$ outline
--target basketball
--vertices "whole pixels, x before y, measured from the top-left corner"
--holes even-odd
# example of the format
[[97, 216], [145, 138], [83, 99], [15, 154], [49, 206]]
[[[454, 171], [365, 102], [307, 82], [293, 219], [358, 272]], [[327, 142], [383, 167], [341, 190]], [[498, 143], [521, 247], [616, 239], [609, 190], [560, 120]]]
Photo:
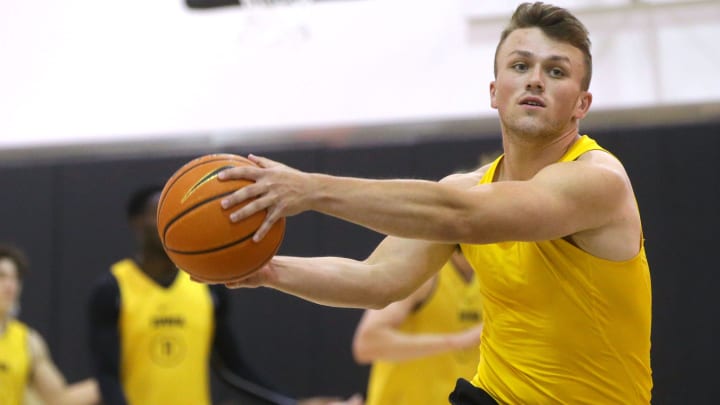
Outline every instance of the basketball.
[[157, 227], [162, 244], [170, 259], [183, 271], [203, 281], [221, 283], [236, 280], [254, 272], [272, 258], [280, 247], [285, 232], [285, 219], [278, 220], [267, 235], [259, 242], [253, 242], [252, 237], [265, 219], [266, 212], [262, 211], [233, 224], [229, 217], [232, 212], [242, 207], [246, 202], [229, 209], [222, 209], [220, 201], [237, 190], [252, 183], [248, 180], [237, 180], [219, 181], [217, 175], [223, 170], [238, 166], [255, 165], [255, 163], [239, 155], [227, 154], [211, 154], [196, 158], [185, 164], [170, 177], [163, 188], [158, 206]]

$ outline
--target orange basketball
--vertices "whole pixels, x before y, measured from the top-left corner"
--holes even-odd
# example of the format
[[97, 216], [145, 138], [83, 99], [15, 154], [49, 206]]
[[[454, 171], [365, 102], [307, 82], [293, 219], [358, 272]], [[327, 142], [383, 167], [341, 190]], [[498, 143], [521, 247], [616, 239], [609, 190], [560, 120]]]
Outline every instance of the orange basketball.
[[222, 170], [236, 166], [256, 165], [251, 161], [241, 156], [229, 154], [212, 154], [199, 157], [187, 163], [174, 173], [162, 190], [157, 213], [157, 228], [164, 248], [170, 258], [180, 269], [201, 280], [215, 282], [225, 282], [238, 279], [257, 270], [276, 253], [284, 237], [285, 219], [278, 220], [267, 235], [259, 242], [253, 242], [252, 237], [264, 220], [267, 212], [263, 211], [234, 224], [229, 218], [230, 213], [243, 206], [239, 205], [229, 209], [222, 209], [220, 202], [222, 198], [253, 182], [246, 180], [219, 181], [217, 176]]

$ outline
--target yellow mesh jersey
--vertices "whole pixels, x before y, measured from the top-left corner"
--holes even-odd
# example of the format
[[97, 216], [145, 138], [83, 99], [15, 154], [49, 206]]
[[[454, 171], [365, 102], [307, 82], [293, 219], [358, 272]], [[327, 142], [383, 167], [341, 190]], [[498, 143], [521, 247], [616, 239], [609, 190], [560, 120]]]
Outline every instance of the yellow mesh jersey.
[[[481, 245], [462, 244], [463, 252], [476, 271], [483, 299], [484, 324], [478, 369], [472, 383], [486, 391], [502, 404], [649, 404], [652, 385], [650, 358], [651, 294], [649, 269], [643, 246], [636, 257], [624, 262], [609, 261], [592, 256], [563, 239], [537, 242], [509, 242]], [[589, 150], [604, 150], [591, 138], [583, 135], [560, 160], [572, 161]], [[481, 180], [481, 184], [492, 182], [500, 157], [496, 160]]]
[[211, 342], [214, 330], [213, 305], [208, 287], [191, 281], [184, 272], [179, 272], [173, 284], [167, 288], [158, 285], [142, 272], [132, 260], [126, 259], [113, 265], [111, 270], [118, 282], [121, 299], [119, 326], [121, 345], [121, 381], [126, 397], [130, 405], [210, 405], [208, 368]]
[[11, 318], [7, 323], [4, 332], [0, 333], [0, 405], [22, 405], [31, 367], [31, 356], [29, 346], [29, 330], [27, 326], [21, 322]]
[[[474, 373], [478, 359], [478, 350], [474, 348], [467, 350], [443, 353], [423, 358], [399, 362], [378, 361], [373, 363], [369, 381], [366, 405], [430, 405], [448, 403], [448, 397], [453, 388], [458, 377], [471, 378]], [[482, 319], [479, 290], [477, 284], [477, 277], [473, 277], [472, 282], [467, 282], [449, 261], [441, 270], [435, 289], [421, 307], [404, 321], [398, 330], [410, 334], [459, 332], [479, 323]]]

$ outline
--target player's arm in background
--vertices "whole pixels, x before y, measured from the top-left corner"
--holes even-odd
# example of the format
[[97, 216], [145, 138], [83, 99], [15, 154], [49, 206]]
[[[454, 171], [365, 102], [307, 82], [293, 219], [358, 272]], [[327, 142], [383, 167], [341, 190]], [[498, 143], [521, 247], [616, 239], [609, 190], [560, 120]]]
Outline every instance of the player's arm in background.
[[473, 327], [461, 332], [451, 333], [407, 333], [398, 329], [406, 319], [421, 308], [431, 297], [437, 287], [438, 279], [437, 275], [426, 282], [417, 290], [404, 299], [393, 303], [380, 310], [366, 310], [356, 329], [353, 341], [353, 355], [356, 361], [361, 364], [367, 364], [376, 361], [402, 361], [416, 359], [454, 350], [460, 350], [477, 346], [480, 341], [481, 326]]
[[100, 400], [98, 388], [94, 379], [88, 379], [68, 385], [64, 377], [53, 361], [46, 343], [40, 334], [31, 329], [29, 336], [29, 345], [32, 358], [31, 385], [40, 398], [48, 405], [87, 405], [98, 404]]
[[230, 307], [226, 289], [219, 286], [211, 286], [211, 293], [214, 301], [215, 329], [212, 348], [212, 369], [228, 385], [257, 401], [263, 403], [285, 405], [295, 404], [295, 400], [278, 392], [257, 375], [247, 362], [238, 346], [236, 336], [231, 325]]
[[126, 405], [127, 403], [120, 381], [120, 341], [118, 327], [120, 300], [120, 292], [116, 279], [110, 274], [106, 274], [93, 288], [88, 305], [89, 331], [89, 338], [93, 373], [98, 383], [103, 405]]

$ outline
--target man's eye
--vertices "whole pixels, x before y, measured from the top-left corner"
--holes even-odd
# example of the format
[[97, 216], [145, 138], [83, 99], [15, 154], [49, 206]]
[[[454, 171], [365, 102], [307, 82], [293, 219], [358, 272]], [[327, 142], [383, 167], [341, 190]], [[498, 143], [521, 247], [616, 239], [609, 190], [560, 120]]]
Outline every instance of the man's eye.
[[517, 63], [512, 66], [512, 67], [514, 70], [523, 72], [527, 70], [527, 65], [524, 63]]
[[553, 77], [564, 77], [565, 75], [564, 71], [562, 69], [556, 68], [554, 68], [550, 70], [550, 75]]

